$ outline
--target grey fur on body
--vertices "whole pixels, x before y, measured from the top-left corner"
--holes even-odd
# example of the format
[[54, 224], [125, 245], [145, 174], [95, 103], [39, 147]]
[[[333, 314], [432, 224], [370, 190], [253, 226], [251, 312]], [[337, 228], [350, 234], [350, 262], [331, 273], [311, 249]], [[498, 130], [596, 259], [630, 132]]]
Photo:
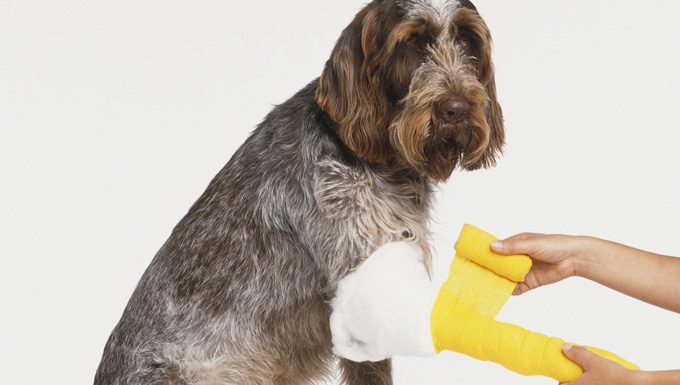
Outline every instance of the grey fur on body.
[[[211, 183], [207, 190], [178, 225], [148, 268], [108, 343], [95, 381], [96, 385], [151, 384], [238, 384], [287, 383], [294, 378], [310, 382], [328, 374], [332, 362], [327, 301], [332, 297], [337, 281], [380, 245], [393, 240], [409, 239], [426, 245], [430, 182], [405, 169], [377, 168], [352, 155], [333, 134], [333, 124], [314, 103], [315, 81], [270, 114]], [[346, 362], [345, 366], [362, 365]]]

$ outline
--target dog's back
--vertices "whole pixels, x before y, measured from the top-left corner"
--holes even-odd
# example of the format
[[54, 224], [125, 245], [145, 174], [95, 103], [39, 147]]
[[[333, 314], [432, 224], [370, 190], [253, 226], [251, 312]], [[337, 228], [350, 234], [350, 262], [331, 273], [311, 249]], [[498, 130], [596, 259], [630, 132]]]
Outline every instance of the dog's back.
[[[281, 377], [295, 371], [296, 360], [307, 367], [309, 362], [319, 362], [329, 359], [326, 299], [327, 274], [318, 266], [314, 253], [298, 232], [307, 221], [318, 221], [310, 168], [303, 158], [338, 155], [336, 142], [320, 128], [327, 123], [313, 101], [314, 83], [285, 104], [276, 108], [238, 151], [174, 230], [145, 273], [107, 344], [94, 384], [209, 383], [212, 378], [231, 379], [236, 383], [252, 383], [257, 376], [280, 372]], [[316, 375], [324, 364], [319, 364]]]

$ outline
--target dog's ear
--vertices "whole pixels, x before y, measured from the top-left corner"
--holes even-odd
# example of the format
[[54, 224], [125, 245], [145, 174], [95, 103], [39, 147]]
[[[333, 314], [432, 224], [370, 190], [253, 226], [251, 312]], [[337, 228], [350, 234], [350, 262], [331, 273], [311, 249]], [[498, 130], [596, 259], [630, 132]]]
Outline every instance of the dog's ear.
[[377, 60], [380, 47], [380, 31], [379, 14], [376, 7], [370, 5], [357, 15], [355, 19], [343, 32], [321, 76], [316, 94], [316, 101], [337, 125], [337, 134], [346, 146], [361, 157], [371, 162], [384, 163], [390, 158], [389, 144], [387, 132], [387, 100], [380, 90]]
[[505, 142], [505, 133], [502, 109], [497, 99], [496, 84], [491, 63], [491, 75], [486, 86], [486, 91], [489, 99], [486, 111], [486, 120], [489, 126], [489, 144], [483, 158], [482, 167], [487, 167], [495, 166], [497, 157], [501, 155]]
[[502, 109], [497, 97], [495, 74], [492, 58], [492, 39], [488, 28], [483, 20], [478, 18], [477, 32], [481, 39], [480, 50], [478, 54], [478, 68], [480, 80], [485, 87], [486, 93], [488, 97], [488, 101], [485, 111], [485, 115], [486, 121], [489, 127], [489, 142], [488, 146], [480, 160], [472, 169], [477, 168], [486, 168], [494, 166], [498, 157], [501, 155], [505, 142], [505, 133]]

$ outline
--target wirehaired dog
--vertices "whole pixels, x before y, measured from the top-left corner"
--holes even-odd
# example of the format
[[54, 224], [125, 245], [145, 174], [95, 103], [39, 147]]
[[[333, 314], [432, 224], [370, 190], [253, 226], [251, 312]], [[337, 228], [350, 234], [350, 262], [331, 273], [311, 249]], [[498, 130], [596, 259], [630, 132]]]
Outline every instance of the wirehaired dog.
[[[433, 184], [447, 179], [456, 167], [472, 170], [493, 165], [505, 141], [501, 112], [496, 96], [489, 30], [473, 5], [466, 0], [374, 0], [361, 10], [342, 34], [322, 74], [285, 103], [275, 108], [249, 137], [173, 231], [147, 269], [106, 346], [94, 381], [96, 385], [310, 384], [330, 374], [333, 365], [328, 302], [333, 297], [337, 282], [384, 243], [401, 240], [415, 241], [428, 253], [428, 218]], [[390, 363], [339, 362], [343, 382], [352, 385], [391, 384]]]

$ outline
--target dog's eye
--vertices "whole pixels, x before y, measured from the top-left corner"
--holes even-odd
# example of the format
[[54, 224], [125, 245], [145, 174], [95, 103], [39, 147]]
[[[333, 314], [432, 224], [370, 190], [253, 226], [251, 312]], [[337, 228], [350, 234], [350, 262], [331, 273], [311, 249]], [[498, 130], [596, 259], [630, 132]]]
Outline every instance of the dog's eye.
[[471, 39], [465, 36], [459, 36], [456, 40], [457, 45], [462, 49], [462, 50], [467, 51], [469, 50], [471, 46]]
[[422, 44], [423, 39], [421, 35], [417, 33], [413, 33], [407, 38], [406, 43], [406, 45], [410, 47], [420, 47]]

